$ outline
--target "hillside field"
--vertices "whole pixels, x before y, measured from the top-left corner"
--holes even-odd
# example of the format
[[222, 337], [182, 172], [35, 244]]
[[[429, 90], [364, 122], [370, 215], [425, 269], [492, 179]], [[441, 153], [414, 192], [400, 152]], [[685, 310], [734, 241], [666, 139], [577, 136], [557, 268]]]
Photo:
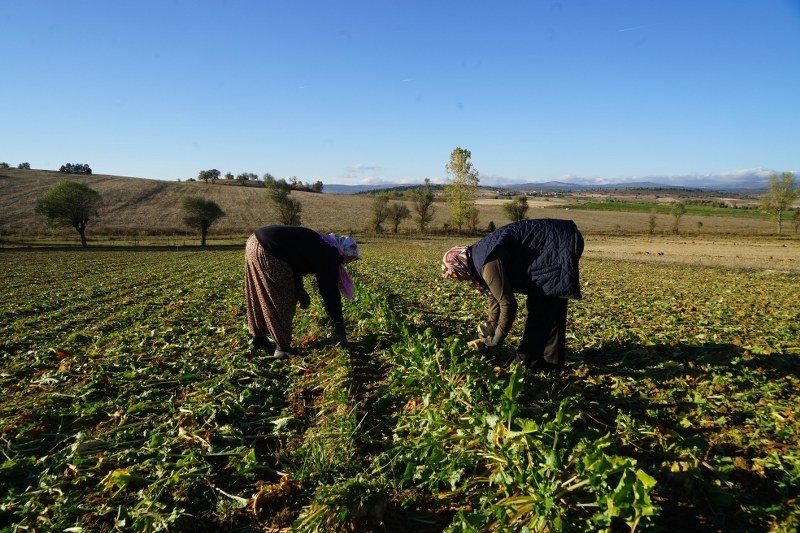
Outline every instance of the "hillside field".
[[[263, 188], [196, 182], [180, 182], [98, 175], [84, 177], [49, 171], [6, 169], [0, 172], [0, 237], [25, 240], [46, 238], [68, 242], [75, 235], [72, 229], [51, 230], [33, 213], [37, 199], [57, 180], [66, 178], [86, 183], [103, 195], [100, 217], [88, 225], [87, 236], [91, 242], [109, 237], [139, 239], [145, 236], [191, 235], [192, 231], [182, 223], [179, 202], [182, 196], [199, 195], [217, 202], [227, 214], [210, 229], [209, 240], [234, 237], [242, 240], [255, 228], [279, 221], [274, 208], [267, 200]], [[528, 218], [568, 218], [574, 220], [585, 234], [643, 235], [648, 232], [650, 213], [633, 211], [606, 211], [573, 204], [574, 198], [530, 198]], [[367, 195], [342, 195], [293, 192], [291, 196], [302, 203], [302, 224], [321, 230], [360, 234], [370, 232], [372, 198]], [[686, 214], [681, 221], [681, 234], [691, 236], [749, 235], [771, 236], [777, 232], [775, 223], [762, 217], [721, 216]], [[484, 194], [477, 202], [480, 226], [485, 228], [491, 220], [498, 227], [510, 221], [501, 207], [508, 199], [494, 198]], [[450, 214], [446, 204], [438, 200], [435, 204], [435, 219], [430, 227], [440, 233]], [[673, 219], [668, 213], [656, 213], [656, 234], [670, 234]], [[401, 224], [400, 233], [415, 234], [416, 224], [410, 219]], [[784, 232], [791, 234], [797, 231], [787, 222]]]
[[250, 348], [244, 321], [242, 250], [172, 251], [3, 251], [0, 296], [0, 382], [4, 396], [0, 411], [0, 526], [3, 530], [138, 531], [257, 531], [272, 530], [483, 531], [487, 530], [794, 531], [799, 527], [800, 472], [798, 394], [800, 387], [800, 273], [771, 270], [711, 267], [586, 257], [580, 264], [584, 299], [570, 304], [567, 368], [555, 376], [503, 365], [521, 334], [523, 310], [504, 349], [494, 354], [477, 353], [466, 346], [484, 312], [482, 299], [466, 285], [440, 279], [441, 252], [461, 239], [395, 240], [364, 238], [362, 260], [351, 265], [358, 296], [344, 306], [351, 347], [333, 346], [330, 326], [312, 283], [313, 304], [295, 317], [295, 343], [302, 357], [280, 362]]

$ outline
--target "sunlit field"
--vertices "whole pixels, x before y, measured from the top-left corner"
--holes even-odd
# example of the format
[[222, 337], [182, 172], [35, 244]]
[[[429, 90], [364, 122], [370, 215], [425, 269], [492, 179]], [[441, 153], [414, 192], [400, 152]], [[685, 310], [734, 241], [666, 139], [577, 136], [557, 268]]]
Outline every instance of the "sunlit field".
[[589, 252], [581, 265], [583, 300], [570, 302], [567, 367], [556, 376], [504, 365], [521, 335], [525, 306], [505, 347], [495, 353], [477, 353], [466, 346], [484, 312], [483, 300], [466, 284], [441, 280], [439, 266], [444, 240], [364, 240], [362, 261], [351, 265], [358, 296], [344, 305], [351, 343], [349, 350], [336, 346], [322, 304], [311, 281], [312, 306], [295, 317], [295, 343], [303, 356], [281, 362], [249, 347], [244, 315], [242, 250], [176, 251], [4, 251], [0, 296], [1, 404], [0, 525], [6, 530], [260, 530], [287, 528], [312, 531], [343, 529], [403, 531], [482, 530], [658, 530], [791, 531], [799, 527], [800, 468], [798, 402], [800, 383], [800, 275], [794, 269], [742, 269], [673, 264], [659, 261], [624, 261]]

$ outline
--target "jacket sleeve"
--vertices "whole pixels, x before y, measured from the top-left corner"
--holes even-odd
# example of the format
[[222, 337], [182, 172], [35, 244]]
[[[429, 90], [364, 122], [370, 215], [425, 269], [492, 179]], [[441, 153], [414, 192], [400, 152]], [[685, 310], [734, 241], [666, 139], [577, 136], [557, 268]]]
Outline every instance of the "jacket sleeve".
[[324, 303], [327, 313], [334, 323], [342, 323], [343, 319], [342, 306], [340, 293], [338, 287], [338, 264], [335, 268], [323, 270], [316, 275], [317, 283], [319, 291]]
[[508, 260], [505, 253], [500, 251], [494, 253], [484, 265], [482, 275], [491, 293], [489, 305], [489, 321], [496, 325], [493, 341], [495, 345], [500, 346], [510, 331], [517, 314], [518, 306], [510, 281], [507, 270], [504, 263]]

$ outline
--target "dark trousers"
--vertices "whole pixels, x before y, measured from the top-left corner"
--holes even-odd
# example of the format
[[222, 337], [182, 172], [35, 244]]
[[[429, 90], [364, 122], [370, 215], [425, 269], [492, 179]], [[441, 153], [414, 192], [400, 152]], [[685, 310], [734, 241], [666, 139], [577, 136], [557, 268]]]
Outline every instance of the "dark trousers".
[[526, 360], [528, 365], [536, 364], [537, 360], [543, 360], [547, 363], [560, 366], [564, 364], [566, 345], [566, 330], [568, 299], [541, 295], [528, 294], [526, 302], [527, 316], [522, 339], [517, 352], [526, 355]]

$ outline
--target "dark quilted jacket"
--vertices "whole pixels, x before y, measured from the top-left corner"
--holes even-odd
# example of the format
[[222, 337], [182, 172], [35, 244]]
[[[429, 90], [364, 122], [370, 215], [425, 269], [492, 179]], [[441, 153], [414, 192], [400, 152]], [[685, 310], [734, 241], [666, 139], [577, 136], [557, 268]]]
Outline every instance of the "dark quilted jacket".
[[583, 238], [575, 223], [570, 220], [542, 219], [520, 221], [503, 226], [468, 248], [476, 279], [483, 281], [479, 274], [490, 255], [498, 246], [504, 247], [509, 256], [508, 264], [504, 266], [510, 278], [513, 292], [529, 294], [536, 293], [551, 296], [580, 299], [581, 295], [579, 279], [579, 261], [584, 245]]

